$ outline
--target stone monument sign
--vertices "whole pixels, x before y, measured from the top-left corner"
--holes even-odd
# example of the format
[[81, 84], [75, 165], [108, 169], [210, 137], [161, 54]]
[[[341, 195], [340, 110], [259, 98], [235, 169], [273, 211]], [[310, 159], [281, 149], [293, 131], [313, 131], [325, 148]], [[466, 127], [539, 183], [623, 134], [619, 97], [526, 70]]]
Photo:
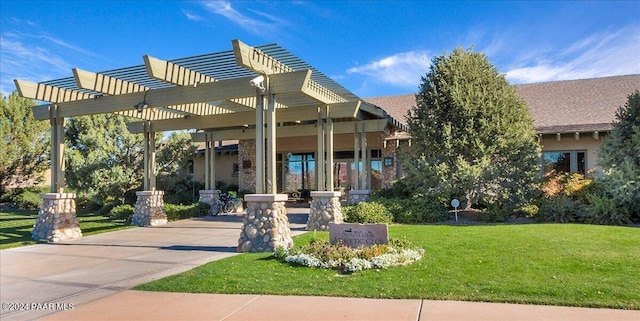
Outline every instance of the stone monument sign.
[[344, 244], [353, 248], [356, 248], [360, 246], [369, 247], [375, 244], [388, 244], [389, 240], [388, 233], [388, 224], [359, 224], [343, 223], [341, 224], [329, 223], [330, 243], [335, 244], [340, 240]]

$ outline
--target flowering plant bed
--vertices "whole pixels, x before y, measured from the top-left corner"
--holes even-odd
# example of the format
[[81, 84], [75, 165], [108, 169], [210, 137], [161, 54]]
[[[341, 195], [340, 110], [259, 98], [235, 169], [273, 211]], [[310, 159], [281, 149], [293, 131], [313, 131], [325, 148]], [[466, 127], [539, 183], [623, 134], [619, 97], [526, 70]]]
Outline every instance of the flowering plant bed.
[[312, 240], [308, 245], [297, 246], [287, 250], [283, 248], [277, 248], [273, 255], [279, 260], [290, 264], [328, 269], [336, 269], [343, 273], [352, 273], [358, 271], [369, 269], [383, 269], [395, 266], [408, 265], [421, 259], [424, 254], [424, 249], [416, 246], [406, 239], [391, 239], [388, 244], [377, 244], [370, 247], [364, 247], [352, 248], [340, 242], [332, 244], [324, 240]]

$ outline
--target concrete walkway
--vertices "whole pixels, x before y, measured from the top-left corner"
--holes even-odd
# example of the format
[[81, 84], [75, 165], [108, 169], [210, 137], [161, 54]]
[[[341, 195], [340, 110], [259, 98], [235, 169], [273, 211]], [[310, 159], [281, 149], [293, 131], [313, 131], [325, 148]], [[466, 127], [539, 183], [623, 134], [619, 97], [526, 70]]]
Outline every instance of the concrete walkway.
[[[167, 293], [132, 291], [133, 286], [185, 271], [208, 262], [234, 255], [241, 226], [241, 216], [219, 216], [173, 222], [161, 227], [130, 229], [90, 236], [64, 243], [35, 245], [0, 251], [0, 300], [2, 304], [0, 320], [273, 320], [633, 320], [640, 321], [640, 311], [635, 311], [444, 301], [410, 300], [383, 300], [348, 298]], [[296, 235], [304, 232], [308, 209], [289, 209], [292, 233]]]

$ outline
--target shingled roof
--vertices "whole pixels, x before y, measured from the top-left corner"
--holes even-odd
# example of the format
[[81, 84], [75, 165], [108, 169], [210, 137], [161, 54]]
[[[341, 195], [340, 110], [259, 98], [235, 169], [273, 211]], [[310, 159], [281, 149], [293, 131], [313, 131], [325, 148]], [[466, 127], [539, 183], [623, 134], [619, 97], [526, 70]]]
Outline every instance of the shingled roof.
[[[628, 95], [636, 90], [640, 90], [640, 74], [575, 80], [515, 85], [518, 93], [527, 104], [534, 119], [534, 125], [538, 133], [544, 134], [553, 133], [607, 131], [611, 130], [616, 110], [621, 106], [625, 105]], [[406, 115], [409, 109], [415, 105], [415, 95], [410, 93], [405, 95], [386, 96], [366, 98], [366, 101], [382, 108], [393, 117], [406, 124]]]

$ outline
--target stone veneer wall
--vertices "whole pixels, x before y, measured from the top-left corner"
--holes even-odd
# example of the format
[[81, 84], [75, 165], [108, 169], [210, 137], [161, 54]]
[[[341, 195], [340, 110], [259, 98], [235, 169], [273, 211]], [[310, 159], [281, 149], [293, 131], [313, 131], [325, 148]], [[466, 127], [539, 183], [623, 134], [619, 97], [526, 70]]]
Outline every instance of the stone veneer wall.
[[206, 204], [213, 205], [220, 197], [220, 190], [200, 190], [199, 193], [199, 202], [204, 203], [208, 203]]
[[48, 193], [40, 195], [42, 202], [42, 206], [38, 213], [38, 217], [32, 231], [32, 238], [37, 240], [44, 239], [50, 242], [59, 242], [82, 237], [82, 235], [76, 213], [75, 193]]
[[[384, 188], [390, 187], [393, 180], [396, 179], [396, 174], [398, 171], [398, 166], [401, 166], [398, 163], [398, 157], [395, 156], [398, 150], [395, 140], [390, 140], [386, 142], [386, 148], [383, 144], [382, 155], [383, 164], [382, 168], [383, 180], [382, 184]], [[393, 166], [384, 166], [384, 159], [388, 157], [393, 158]], [[387, 136], [383, 134], [383, 140]]]
[[280, 247], [288, 249], [294, 246], [289, 225], [285, 203], [287, 199], [287, 195], [281, 194], [253, 194], [244, 196], [247, 203], [246, 213], [244, 217], [242, 230], [238, 241], [237, 252], [271, 252]]
[[134, 215], [133, 214], [131, 225], [144, 226], [155, 226], [162, 225], [167, 223], [167, 216], [164, 210], [164, 203], [163, 199], [164, 191], [140, 191], [136, 192], [137, 198]]
[[[238, 151], [239, 175], [238, 179], [239, 191], [242, 191], [254, 193], [255, 191], [256, 173], [255, 168], [256, 164], [256, 157], [255, 153], [256, 149], [256, 145], [255, 140], [239, 140]], [[247, 169], [243, 169], [243, 161], [251, 161], [251, 168]]]
[[342, 192], [330, 192], [319, 191], [315, 192], [311, 192], [312, 200], [310, 207], [310, 212], [307, 223], [306, 230], [329, 230], [329, 223], [334, 223], [339, 224], [344, 222], [344, 218], [341, 210], [340, 197]]

